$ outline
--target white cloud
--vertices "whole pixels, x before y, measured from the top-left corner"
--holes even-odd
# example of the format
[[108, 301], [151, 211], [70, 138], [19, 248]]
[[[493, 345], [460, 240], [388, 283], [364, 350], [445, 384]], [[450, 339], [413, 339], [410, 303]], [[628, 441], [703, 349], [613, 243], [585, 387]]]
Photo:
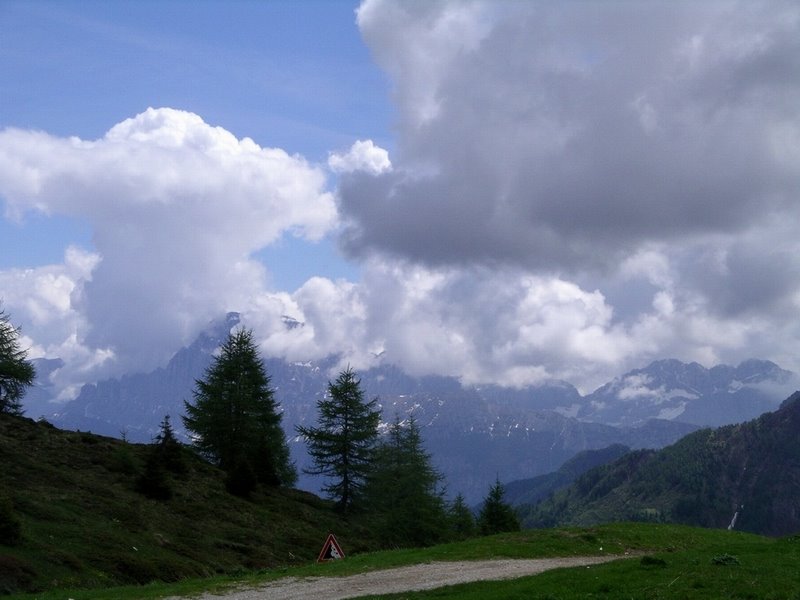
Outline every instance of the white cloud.
[[[799, 338], [795, 316], [800, 305], [800, 244], [791, 226], [800, 219], [800, 143], [800, 9], [793, 2], [692, 4], [660, 2], [646, 4], [471, 2], [396, 3], [368, 0], [360, 8], [357, 21], [367, 44], [391, 80], [399, 121], [391, 172], [342, 174], [339, 193], [346, 249], [357, 258], [407, 262], [433, 273], [449, 273], [435, 294], [447, 297], [453, 319], [428, 305], [421, 313], [441, 316], [426, 327], [450, 343], [427, 353], [428, 337], [417, 333], [419, 364], [462, 365], [465, 377], [516, 380], [544, 374], [582, 381], [584, 385], [656, 358], [675, 357], [710, 365], [760, 356], [797, 370], [800, 360], [792, 354]], [[502, 315], [488, 328], [460, 326], [480, 319], [493, 310]], [[451, 296], [449, 286], [472, 277], [469, 294]], [[499, 307], [475, 301], [490, 288]], [[494, 278], [476, 277], [482, 268], [497, 270]], [[516, 294], [511, 311], [503, 303], [508, 294]], [[396, 282], [399, 299], [410, 291]]]
[[372, 140], [357, 140], [346, 154], [331, 153], [328, 160], [328, 165], [335, 173], [348, 173], [356, 171], [364, 171], [377, 175], [391, 169], [391, 163], [388, 152], [384, 149], [376, 146]]
[[24, 323], [21, 329], [21, 344], [28, 352], [29, 358], [61, 358], [69, 367], [57, 371], [52, 378], [63, 399], [70, 399], [95, 371], [114, 358], [114, 352], [109, 348], [89, 348], [82, 341], [87, 328], [87, 323], [83, 315], [74, 308], [75, 298], [79, 296], [83, 285], [91, 279], [93, 271], [99, 261], [98, 255], [73, 247], [66, 249], [64, 264], [28, 269], [12, 269], [0, 272], [0, 289], [3, 293], [2, 302], [15, 324]]
[[208, 125], [197, 115], [173, 109], [150, 109], [111, 128], [103, 138], [91, 141], [59, 138], [42, 133], [11, 129], [0, 132], [0, 191], [10, 215], [24, 216], [26, 211], [82, 216], [92, 225], [94, 247], [90, 276], [78, 281], [65, 279], [61, 274], [39, 275], [38, 310], [30, 305], [29, 316], [35, 323], [69, 308], [86, 320], [75, 342], [97, 349], [111, 349], [117, 369], [149, 368], [161, 363], [178, 345], [188, 341], [200, 327], [227, 310], [239, 308], [265, 289], [266, 269], [251, 255], [286, 233], [317, 241], [337, 224], [336, 207], [323, 170], [279, 149], [261, 147], [250, 139], [238, 139], [225, 129]]
[[[589, 389], [624, 367], [635, 366], [642, 352], [648, 350], [649, 338], [655, 326], [625, 328], [613, 322], [613, 309], [598, 291], [587, 292], [574, 284], [557, 278], [532, 276], [517, 269], [430, 269], [422, 266], [374, 260], [365, 265], [362, 283], [313, 278], [292, 295], [265, 295], [245, 315], [245, 321], [259, 332], [265, 352], [294, 360], [306, 360], [341, 353], [343, 363], [364, 369], [380, 361], [394, 362], [414, 374], [444, 374], [456, 376], [469, 383], [495, 382], [512, 385], [532, 384], [551, 379], [565, 379]], [[276, 325], [285, 313], [305, 324], [292, 330]], [[658, 321], [663, 318], [654, 312], [648, 318]], [[668, 333], [672, 321], [662, 326]]]

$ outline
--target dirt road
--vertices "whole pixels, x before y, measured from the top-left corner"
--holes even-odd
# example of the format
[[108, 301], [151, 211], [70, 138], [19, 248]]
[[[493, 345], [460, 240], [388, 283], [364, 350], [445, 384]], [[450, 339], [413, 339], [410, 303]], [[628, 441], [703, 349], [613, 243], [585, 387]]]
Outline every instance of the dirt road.
[[436, 562], [342, 577], [285, 578], [256, 588], [232, 591], [222, 595], [204, 594], [200, 600], [301, 600], [316, 598], [328, 600], [342, 600], [361, 596], [433, 589], [438, 587], [484, 580], [510, 579], [540, 573], [547, 570], [564, 567], [589, 566], [622, 558], [618, 555], [537, 559], [455, 562]]

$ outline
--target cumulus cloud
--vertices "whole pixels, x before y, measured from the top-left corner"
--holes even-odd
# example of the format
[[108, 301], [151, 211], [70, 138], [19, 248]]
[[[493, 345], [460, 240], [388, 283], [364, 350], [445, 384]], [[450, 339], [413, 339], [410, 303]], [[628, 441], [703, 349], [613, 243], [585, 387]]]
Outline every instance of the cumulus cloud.
[[[254, 328], [266, 353], [293, 361], [315, 360], [334, 354], [358, 370], [386, 362], [399, 365], [415, 375], [442, 374], [459, 377], [465, 383], [497, 383], [521, 386], [557, 379], [568, 380], [587, 393], [628, 369], [641, 367], [651, 360], [673, 356], [711, 366], [720, 362], [736, 363], [749, 355], [775, 357], [785, 366], [794, 366], [789, 353], [798, 334], [797, 327], [782, 330], [780, 322], [758, 319], [721, 318], [709, 310], [703, 298], [690, 293], [659, 291], [650, 296], [650, 304], [626, 319], [615, 319], [615, 308], [601, 291], [588, 289], [558, 277], [535, 275], [517, 267], [438, 267], [372, 258], [365, 265], [360, 283], [315, 277], [291, 295], [266, 293], [252, 303], [243, 316], [246, 323]], [[286, 314], [304, 325], [287, 329], [280, 320]], [[787, 355], [776, 356], [775, 348], [787, 348]]]
[[237, 309], [265, 289], [265, 267], [250, 256], [285, 233], [313, 240], [323, 237], [337, 222], [336, 208], [323, 170], [279, 149], [261, 147], [248, 138], [238, 139], [226, 130], [206, 124], [198, 115], [168, 108], [150, 109], [111, 128], [101, 140], [63, 139], [43, 133], [11, 129], [0, 132], [0, 190], [9, 216], [19, 216], [30, 210], [83, 217], [93, 226], [94, 260], [78, 285], [77, 280], [50, 281], [53, 309], [65, 308], [68, 288], [70, 308], [86, 319], [79, 341], [89, 348], [107, 348], [113, 354], [107, 366], [129, 369], [155, 367], [210, 320], [230, 309]]
[[676, 244], [716, 235], [737, 235], [776, 214], [797, 221], [800, 180], [797, 133], [800, 116], [800, 10], [795, 3], [559, 3], [391, 2], [367, 0], [359, 10], [359, 25], [377, 60], [392, 77], [400, 119], [393, 172], [374, 175], [358, 173], [342, 177], [341, 208], [349, 226], [345, 243], [354, 256], [380, 251], [433, 265], [499, 261], [541, 271], [574, 273], [586, 269], [610, 269], [653, 243]]
[[388, 152], [384, 149], [376, 146], [372, 140], [358, 140], [352, 146], [348, 152], [344, 154], [331, 153], [327, 164], [331, 170], [337, 173], [350, 173], [356, 171], [364, 171], [376, 175], [391, 169], [391, 163]]
[[89, 348], [81, 341], [87, 325], [85, 318], [74, 306], [74, 300], [81, 292], [83, 286], [91, 279], [92, 273], [99, 261], [99, 255], [74, 247], [70, 247], [66, 250], [63, 264], [29, 269], [12, 269], [0, 272], [0, 289], [3, 295], [2, 300], [9, 312], [14, 323], [26, 323], [21, 329], [21, 344], [28, 352], [29, 359], [59, 357], [70, 367], [55, 372], [50, 378], [64, 400], [73, 397], [95, 369], [100, 368], [115, 356], [111, 348]]
[[[800, 243], [792, 230], [800, 215], [800, 8], [793, 2], [749, 3], [734, 2], [618, 4], [598, 3], [396, 2], [365, 0], [358, 11], [358, 25], [376, 60], [390, 77], [398, 118], [392, 169], [342, 171], [339, 189], [343, 247], [355, 258], [412, 264], [430, 273], [451, 273], [437, 293], [448, 299], [451, 317], [429, 324], [443, 338], [450, 336], [450, 364], [474, 364], [521, 379], [570, 373], [587, 383], [609, 363], [619, 369], [642, 365], [647, 359], [673, 356], [710, 365], [756, 356], [770, 357], [794, 369], [800, 365], [792, 355], [798, 332], [794, 317], [800, 307]], [[491, 332], [474, 321], [492, 310], [465, 298], [480, 297], [492, 289], [499, 304], [510, 292], [544, 322], [527, 322], [503, 306]], [[474, 282], [467, 297], [447, 294], [454, 280]], [[474, 277], [482, 268], [495, 272], [494, 278]], [[447, 362], [440, 353], [419, 362]], [[478, 379], [479, 367], [465, 369]]]

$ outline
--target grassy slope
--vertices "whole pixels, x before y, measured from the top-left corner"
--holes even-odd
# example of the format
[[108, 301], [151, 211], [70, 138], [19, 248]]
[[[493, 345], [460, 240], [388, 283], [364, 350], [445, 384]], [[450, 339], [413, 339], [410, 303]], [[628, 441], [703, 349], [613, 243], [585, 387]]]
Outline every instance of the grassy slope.
[[796, 568], [800, 555], [800, 538], [771, 539], [739, 532], [696, 529], [681, 526], [642, 524], [614, 524], [583, 531], [594, 532], [598, 542], [607, 544], [612, 538], [632, 540], [634, 546], [651, 549], [644, 555], [596, 566], [552, 571], [536, 576], [507, 581], [460, 585], [427, 592], [409, 593], [379, 596], [384, 599], [408, 599], [449, 598], [461, 600], [481, 600], [487, 598], [531, 600], [628, 599], [734, 600], [738, 599], [797, 600], [800, 596], [800, 571]]
[[14, 517], [22, 523], [23, 543], [5, 547], [0, 539], [0, 593], [70, 587], [99, 587], [156, 580], [169, 581], [309, 562], [315, 558], [328, 532], [335, 531], [349, 551], [376, 547], [362, 531], [344, 525], [327, 503], [310, 494], [292, 490], [268, 489], [257, 494], [248, 502], [225, 493], [222, 472], [187, 453], [190, 467], [186, 476], [174, 476], [174, 498], [164, 502], [147, 499], [135, 491], [136, 470], [141, 468], [148, 447], [89, 434], [62, 431], [42, 423], [0, 414], [0, 496], [10, 497]]
[[[564, 569], [510, 581], [469, 584], [425, 592], [396, 594], [384, 598], [447, 598], [460, 599], [509, 598], [549, 600], [573, 600], [589, 598], [708, 599], [753, 599], [788, 600], [800, 598], [800, 571], [796, 566], [800, 557], [800, 538], [772, 539], [745, 533], [667, 525], [622, 523], [589, 528], [566, 528], [528, 531], [476, 539], [424, 549], [359, 554], [335, 563], [304, 566], [244, 575], [236, 579], [193, 581], [178, 584], [107, 590], [100, 592], [80, 591], [68, 593], [75, 600], [95, 600], [112, 597], [121, 600], [144, 600], [220, 588], [226, 585], [253, 585], [283, 576], [338, 576], [403, 565], [435, 561], [498, 558], [537, 558], [541, 557], [608, 554], [623, 556], [628, 552], [628, 559], [589, 568]], [[37, 600], [63, 600], [65, 593], [36, 595]], [[29, 600], [35, 596], [14, 596], [13, 600]]]

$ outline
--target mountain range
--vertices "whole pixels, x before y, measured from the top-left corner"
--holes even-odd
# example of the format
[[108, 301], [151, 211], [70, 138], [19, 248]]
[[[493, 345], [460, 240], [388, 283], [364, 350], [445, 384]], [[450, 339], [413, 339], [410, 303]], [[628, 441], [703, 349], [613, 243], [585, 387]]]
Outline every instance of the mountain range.
[[[794, 381], [795, 375], [768, 361], [750, 360], [736, 367], [719, 366], [711, 369], [667, 359], [626, 374], [583, 397], [573, 385], [559, 380], [521, 389], [498, 386], [464, 386], [457, 378], [438, 376], [413, 377], [388, 363], [359, 373], [366, 397], [379, 397], [384, 424], [412, 413], [421, 427], [426, 447], [445, 479], [449, 496], [461, 492], [469, 503], [479, 502], [497, 478], [505, 482], [551, 473], [579, 452], [621, 444], [634, 449], [662, 447], [701, 427], [742, 421], [779, 406], [779, 394]], [[42, 416], [60, 428], [95, 432], [141, 442], [150, 442], [165, 414], [170, 414], [178, 436], [187, 437], [180, 419], [184, 400], [191, 400], [195, 381], [202, 377], [221, 341], [239, 324], [239, 314], [231, 313], [210, 325], [192, 344], [179, 350], [165, 366], [148, 373], [133, 374], [85, 385], [75, 399], [62, 405], [47, 403], [48, 375], [61, 366], [59, 361], [37, 364], [41, 377], [25, 404], [28, 416]], [[309, 465], [303, 442], [294, 433], [296, 425], [316, 422], [316, 401], [324, 396], [329, 380], [335, 378], [336, 356], [321, 361], [300, 363], [270, 357], [263, 361], [283, 414], [283, 424], [299, 469]], [[302, 474], [298, 486], [316, 492], [322, 482]], [[299, 326], [287, 320], [286, 327]]]

